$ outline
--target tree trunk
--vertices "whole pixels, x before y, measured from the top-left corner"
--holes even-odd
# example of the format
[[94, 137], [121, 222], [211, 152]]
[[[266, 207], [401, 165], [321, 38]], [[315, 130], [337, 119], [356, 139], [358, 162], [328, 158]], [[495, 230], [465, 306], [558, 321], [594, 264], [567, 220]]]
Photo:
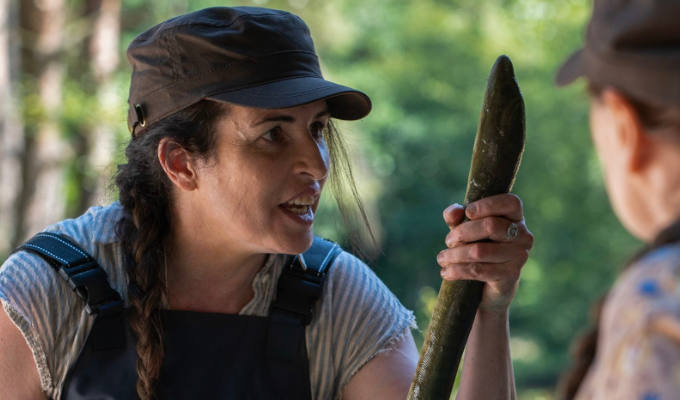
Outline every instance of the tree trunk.
[[112, 79], [119, 62], [118, 48], [120, 39], [120, 0], [88, 0], [86, 6], [86, 15], [92, 19], [92, 35], [85, 44], [87, 48], [84, 53], [88, 54], [90, 62], [88, 74], [93, 78], [94, 94], [97, 103], [96, 112], [100, 117], [94, 123], [82, 130], [87, 156], [86, 170], [81, 175], [82, 179], [79, 211], [83, 211], [91, 205], [105, 203], [109, 200], [108, 189], [111, 176], [113, 172], [112, 165], [115, 146], [115, 130], [111, 124], [106, 122], [112, 119], [106, 116], [110, 109], [115, 109], [116, 93]]
[[15, 237], [20, 241], [48, 225], [63, 218], [65, 206], [64, 168], [69, 157], [69, 147], [62, 137], [59, 128], [62, 96], [63, 66], [62, 58], [64, 37], [65, 9], [64, 0], [25, 0], [20, 3], [20, 18], [22, 42], [22, 61], [24, 93], [25, 137], [25, 151], [22, 168], [22, 187], [20, 194]]
[[17, 220], [17, 202], [21, 185], [21, 159], [23, 152], [23, 137], [16, 85], [18, 78], [18, 42], [16, 21], [17, 7], [17, 2], [9, 0], [0, 0], [0, 98], [4, 99], [0, 106], [0, 187], [4, 188], [0, 192], [0, 257], [8, 252], [16, 241], [14, 237]]

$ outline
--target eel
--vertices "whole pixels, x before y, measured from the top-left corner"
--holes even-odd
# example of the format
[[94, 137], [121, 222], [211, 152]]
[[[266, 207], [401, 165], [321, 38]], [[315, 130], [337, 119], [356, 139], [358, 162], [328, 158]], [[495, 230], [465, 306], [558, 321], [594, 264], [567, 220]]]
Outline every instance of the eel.
[[[491, 69], [474, 145], [464, 204], [468, 204], [485, 197], [509, 192], [514, 182], [524, 149], [525, 133], [525, 116], [523, 99], [515, 77], [512, 63], [506, 55], [500, 55]], [[484, 283], [479, 281], [463, 280], [459, 281], [443, 281], [420, 354], [420, 360], [407, 399], [442, 400], [450, 398], [460, 360], [480, 302]]]

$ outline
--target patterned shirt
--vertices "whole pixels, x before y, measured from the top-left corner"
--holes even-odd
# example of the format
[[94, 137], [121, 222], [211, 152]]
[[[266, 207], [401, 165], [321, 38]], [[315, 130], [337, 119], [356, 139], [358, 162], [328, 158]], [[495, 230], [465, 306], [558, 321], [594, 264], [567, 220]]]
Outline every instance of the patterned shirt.
[[[347, 252], [342, 252], [330, 267], [321, 299], [317, 302], [313, 321], [306, 328], [306, 339], [310, 368], [310, 380], [313, 399], [339, 398], [345, 385], [360, 368], [379, 353], [388, 350], [401, 339], [408, 329], [415, 328], [415, 320], [412, 312], [406, 309], [365, 264]], [[67, 372], [76, 362], [95, 320], [85, 311], [83, 302], [49, 264], [37, 256], [22, 250], [14, 254], [0, 267], [0, 300], [5, 311], [23, 334], [33, 354], [44, 392], [51, 398], [60, 398]], [[124, 272], [122, 250], [114, 228], [122, 213], [122, 208], [117, 202], [107, 207], [94, 207], [77, 219], [66, 220], [49, 227], [45, 230], [64, 234], [73, 240], [98, 261], [107, 274], [110, 284], [126, 300], [127, 277]], [[243, 315], [266, 316], [271, 302], [275, 296], [276, 285], [286, 257], [272, 254], [252, 282], [254, 297], [239, 313]]]
[[622, 274], [608, 297], [603, 310], [597, 355], [576, 399], [597, 399], [666, 400], [680, 398], [680, 243], [662, 247], [645, 256]]

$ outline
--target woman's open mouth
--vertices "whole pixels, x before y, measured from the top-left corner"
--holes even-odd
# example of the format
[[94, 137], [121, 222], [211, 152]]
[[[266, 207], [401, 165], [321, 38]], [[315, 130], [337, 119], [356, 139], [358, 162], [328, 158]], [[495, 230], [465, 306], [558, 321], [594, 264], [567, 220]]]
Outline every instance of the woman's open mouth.
[[302, 195], [288, 202], [281, 204], [280, 206], [286, 214], [298, 222], [307, 225], [313, 224], [314, 216], [313, 207], [316, 202], [316, 196]]

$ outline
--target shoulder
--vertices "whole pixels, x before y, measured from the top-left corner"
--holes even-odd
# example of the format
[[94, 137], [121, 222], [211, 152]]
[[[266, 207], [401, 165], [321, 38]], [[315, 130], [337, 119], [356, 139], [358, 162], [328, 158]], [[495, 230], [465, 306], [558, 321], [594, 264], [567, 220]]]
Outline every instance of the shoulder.
[[[40, 257], [32, 253], [24, 251], [16, 251], [0, 267], [0, 300], [5, 310], [26, 340], [34, 356], [40, 375], [43, 388], [48, 394], [57, 387], [74, 346], [74, 338], [81, 338], [89, 323], [82, 302], [68, 285], [48, 263]], [[119, 251], [116, 244], [115, 226], [122, 213], [121, 207], [115, 203], [106, 207], [93, 207], [78, 218], [64, 220], [46, 228], [45, 231], [63, 234], [76, 243], [97, 260], [109, 276], [109, 280], [116, 289], [121, 289], [123, 285], [122, 273], [115, 273], [121, 269], [118, 265]]]
[[351, 287], [355, 286], [376, 285], [373, 289], [382, 289], [389, 291], [385, 285], [366, 263], [356, 256], [347, 251], [343, 250], [335, 259], [329, 269], [329, 280], [334, 286]]
[[327, 286], [329, 292], [333, 297], [336, 311], [351, 311], [357, 313], [364, 311], [368, 312], [377, 309], [381, 309], [387, 312], [404, 313], [401, 317], [408, 319], [412, 319], [412, 314], [403, 307], [397, 298], [367, 264], [351, 253], [344, 251], [337, 256], [330, 269]]
[[654, 316], [660, 313], [669, 313], [680, 316], [680, 250], [680, 244], [675, 244], [662, 247], [653, 251], [636, 261], [623, 272], [614, 285], [605, 303], [601, 322], [604, 336], [609, 342], [613, 342], [612, 338], [621, 338], [627, 333], [632, 334], [640, 331], [646, 327]]
[[117, 242], [116, 226], [123, 214], [123, 208], [117, 201], [107, 206], [98, 206], [92, 207], [79, 217], [71, 219], [67, 219], [47, 227], [45, 231], [64, 234], [82, 246], [90, 255], [95, 256], [100, 245]]
[[[634, 262], [626, 272], [628, 274], [633, 274], [637, 271], [644, 273], [667, 273], [680, 274], [680, 243], [673, 243], [658, 248], [646, 254], [638, 260]], [[625, 276], [626, 274], [621, 275]]]
[[314, 388], [315, 398], [337, 398], [351, 378], [369, 361], [379, 354], [395, 347], [411, 328], [415, 328], [415, 319], [412, 311], [405, 308], [397, 298], [366, 264], [351, 253], [344, 251], [336, 257], [329, 270], [324, 289], [322, 300], [317, 306], [314, 320], [308, 337], [310, 350], [310, 369], [315, 372], [310, 377]]
[[[122, 208], [117, 202], [105, 207], [92, 207], [84, 214], [76, 218], [64, 220], [47, 227], [44, 231], [62, 234], [77, 244], [99, 263], [113, 281], [119, 280], [119, 258], [118, 241], [116, 233], [116, 225], [122, 214]], [[22, 292], [34, 302], [41, 300], [53, 302], [57, 299], [62, 300], [61, 291], [69, 287], [50, 265], [40, 257], [32, 253], [24, 251], [17, 251], [8, 258], [0, 268], [0, 297], [8, 297], [13, 292]], [[112, 282], [114, 287], [119, 285]]]
[[680, 244], [675, 244], [656, 249], [631, 265], [618, 279], [606, 301], [602, 316], [596, 360], [586, 382], [582, 398], [632, 398], [659, 398], [674, 397], [680, 388], [680, 324]]
[[45, 229], [50, 232], [61, 233], [76, 243], [87, 253], [98, 262], [99, 266], [106, 272], [110, 285], [124, 296], [126, 289], [126, 279], [123, 266], [123, 257], [117, 230], [118, 223], [123, 216], [124, 210], [117, 201], [107, 206], [100, 206], [92, 207], [86, 212], [77, 218], [64, 220]]
[[680, 294], [678, 290], [680, 282], [680, 243], [661, 247], [646, 255], [632, 264], [617, 280], [607, 301], [605, 311], [609, 308], [623, 311], [628, 310], [627, 314], [654, 312], [655, 307], [662, 305], [668, 307], [674, 304], [680, 308]]
[[331, 265], [329, 271], [329, 281], [336, 285], [341, 285], [345, 284], [354, 285], [373, 280], [379, 280], [370, 268], [360, 259], [354, 255], [344, 250], [339, 253]]

